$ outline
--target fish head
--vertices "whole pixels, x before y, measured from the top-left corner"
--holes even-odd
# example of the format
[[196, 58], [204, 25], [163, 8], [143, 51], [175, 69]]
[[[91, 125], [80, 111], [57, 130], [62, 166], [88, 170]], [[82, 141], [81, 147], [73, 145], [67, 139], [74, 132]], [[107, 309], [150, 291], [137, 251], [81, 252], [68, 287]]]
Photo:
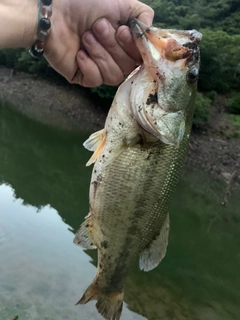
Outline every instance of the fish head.
[[143, 59], [143, 63], [132, 84], [132, 88], [130, 96], [130, 102], [133, 117], [143, 129], [152, 134], [165, 143], [176, 145], [183, 139], [185, 132], [186, 122], [193, 110], [192, 102], [196, 91], [199, 72], [200, 56], [199, 45], [202, 35], [195, 30], [186, 31], [167, 29], [162, 29], [148, 26], [136, 19], [132, 19], [129, 24], [133, 37]]

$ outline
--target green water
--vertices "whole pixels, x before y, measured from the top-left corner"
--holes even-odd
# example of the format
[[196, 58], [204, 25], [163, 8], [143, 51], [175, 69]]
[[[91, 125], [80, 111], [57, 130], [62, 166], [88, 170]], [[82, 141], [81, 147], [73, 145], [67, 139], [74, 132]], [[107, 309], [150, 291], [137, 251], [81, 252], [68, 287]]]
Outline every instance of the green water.
[[[67, 133], [40, 125], [6, 108], [0, 107], [0, 320], [18, 315], [20, 320], [61, 320], [66, 319], [93, 320], [102, 319], [97, 313], [93, 302], [83, 306], [74, 306], [95, 275], [96, 252], [83, 250], [72, 243], [74, 233], [88, 212], [88, 190], [91, 168], [86, 168], [85, 164], [91, 154], [81, 146], [88, 133]], [[125, 302], [122, 319], [129, 320], [147, 319], [152, 320], [227, 320], [240, 319], [240, 200], [238, 194], [232, 194], [228, 207], [221, 207], [225, 187], [206, 174], [189, 168], [184, 170], [171, 210], [171, 223], [170, 240], [167, 255], [158, 268], [148, 273], [141, 272], [135, 265], [126, 282]]]

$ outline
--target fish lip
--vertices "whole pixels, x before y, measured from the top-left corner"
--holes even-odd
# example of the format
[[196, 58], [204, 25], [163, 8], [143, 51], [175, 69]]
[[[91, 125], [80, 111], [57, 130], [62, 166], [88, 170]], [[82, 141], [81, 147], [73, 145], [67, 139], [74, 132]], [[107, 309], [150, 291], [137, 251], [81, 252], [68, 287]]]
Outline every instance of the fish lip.
[[136, 38], [144, 36], [144, 32], [148, 32], [150, 31], [150, 27], [149, 27], [142, 22], [136, 18], [133, 18], [129, 20], [128, 25], [134, 38]]
[[151, 29], [154, 29], [162, 31], [162, 37], [165, 37], [167, 33], [174, 32], [174, 33], [179, 35], [180, 36], [186, 36], [189, 38], [189, 42], [185, 43], [181, 43], [181, 45], [186, 47], [191, 48], [191, 44], [195, 46], [199, 46], [201, 39], [202, 41], [202, 34], [196, 30], [195, 29], [189, 30], [183, 30], [165, 29], [150, 27], [146, 25], [142, 22], [136, 18], [133, 18], [129, 20], [128, 25], [131, 31], [134, 38], [144, 36], [146, 32], [147, 33], [151, 32]]
[[[192, 40], [188, 43], [193, 43], [198, 46], [199, 45], [201, 40], [202, 40], [202, 34], [196, 30], [194, 29], [187, 31], [190, 37], [190, 40]], [[187, 44], [184, 45], [187, 46]]]

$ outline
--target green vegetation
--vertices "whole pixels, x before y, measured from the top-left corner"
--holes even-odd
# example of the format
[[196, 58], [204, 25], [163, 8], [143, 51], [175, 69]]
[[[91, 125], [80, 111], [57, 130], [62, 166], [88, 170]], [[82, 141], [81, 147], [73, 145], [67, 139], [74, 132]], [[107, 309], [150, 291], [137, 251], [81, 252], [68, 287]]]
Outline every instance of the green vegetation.
[[[209, 91], [223, 94], [230, 93], [232, 97], [230, 102], [229, 112], [239, 114], [240, 112], [240, 94], [232, 93], [240, 88], [240, 65], [239, 61], [240, 43], [240, 11], [239, 0], [220, 0], [216, 1], [198, 0], [141, 0], [153, 8], [155, 12], [154, 26], [165, 28], [188, 29], [198, 29], [203, 35], [203, 39], [201, 43], [201, 70], [199, 82], [199, 90], [205, 93], [206, 97], [204, 98], [199, 95], [196, 103], [197, 109], [194, 120], [197, 125], [200, 125], [207, 120], [209, 110], [207, 97], [213, 100], [209, 95]], [[9, 49], [0, 51], [0, 65], [4, 65], [19, 70], [40, 74], [46, 74], [46, 70], [50, 69], [45, 59], [33, 60], [24, 49]], [[112, 98], [117, 89], [107, 86], [102, 86], [92, 90], [97, 93], [101, 98]], [[199, 105], [202, 101], [202, 106]]]
[[229, 118], [231, 121], [234, 128], [235, 129], [231, 132], [227, 132], [227, 138], [238, 137], [240, 137], [240, 114], [238, 115], [234, 114], [230, 114], [229, 117]]
[[235, 126], [240, 128], [240, 115], [238, 115], [230, 114], [229, 117], [232, 121], [232, 124]]
[[240, 114], [229, 114], [227, 120], [231, 125], [224, 127], [226, 128], [221, 130], [221, 134], [227, 138], [228, 139], [239, 137], [240, 137]]
[[98, 96], [104, 99], [112, 99], [114, 96], [116, 92], [118, 87], [109, 86], [102, 84], [104, 85], [100, 85], [102, 86], [96, 88], [92, 88], [91, 91], [98, 94]]
[[236, 114], [240, 114], [240, 93], [238, 92], [233, 92], [230, 99], [228, 99], [229, 107], [230, 114], [231, 113]]
[[200, 29], [203, 35], [203, 40], [201, 44], [201, 70], [199, 82], [199, 88], [205, 91], [214, 90], [220, 93], [224, 93], [240, 87], [240, 66], [239, 62], [240, 42], [240, 35], [230, 35], [224, 31], [220, 30]]
[[47, 61], [43, 58], [38, 60], [31, 57], [27, 50], [21, 48], [19, 49], [5, 49], [0, 51], [0, 65], [3, 65], [9, 68], [14, 68], [15, 70], [28, 72], [33, 73], [39, 73], [37, 74], [43, 73], [43, 74], [47, 71], [44, 71], [48, 68], [48, 64]]
[[[38, 59], [34, 59], [29, 53], [27, 49], [20, 48], [18, 49], [4, 49], [0, 51], [0, 66], [5, 66], [9, 68], [11, 68], [17, 71], [21, 71], [39, 75], [44, 76], [51, 74], [56, 76], [56, 72], [52, 69], [48, 63], [44, 58]], [[59, 75], [57, 75], [57, 77], [62, 77]]]
[[[18, 113], [13, 111], [10, 106], [5, 102], [3, 107], [0, 100], [0, 185], [6, 182], [14, 188], [16, 199], [24, 199], [25, 203], [40, 208], [50, 203], [64, 218], [64, 220], [76, 230], [79, 226], [80, 222], [72, 223], [78, 214], [82, 211], [82, 220], [88, 211], [88, 188], [85, 188], [89, 183], [92, 168], [86, 169], [85, 165], [91, 154], [81, 146], [83, 141], [88, 137], [88, 133], [72, 133], [59, 130], [37, 123]], [[26, 154], [30, 156], [26, 162]], [[1, 313], [0, 318], [2, 320]]]
[[195, 103], [195, 110], [194, 115], [193, 122], [196, 127], [200, 127], [201, 126], [205, 123], [207, 122], [209, 114], [210, 114], [210, 108], [212, 101], [210, 98], [206, 97], [202, 94], [198, 92], [196, 96]]

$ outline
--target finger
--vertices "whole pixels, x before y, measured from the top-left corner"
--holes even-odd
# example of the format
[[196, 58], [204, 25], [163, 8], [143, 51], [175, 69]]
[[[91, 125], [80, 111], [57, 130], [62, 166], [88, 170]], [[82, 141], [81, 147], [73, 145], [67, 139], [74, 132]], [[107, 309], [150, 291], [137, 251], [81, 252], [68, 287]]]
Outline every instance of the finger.
[[145, 24], [150, 27], [151, 25], [152, 27], [152, 24], [154, 16], [154, 12], [151, 8], [146, 12], [141, 13], [138, 17], [139, 20]]
[[82, 50], [80, 50], [77, 54], [76, 60], [77, 60], [78, 69], [73, 78], [71, 82], [72, 83], [79, 84], [85, 87], [95, 87], [99, 86], [103, 83], [103, 79], [100, 71], [98, 67], [92, 59]]
[[87, 52], [89, 56], [97, 66], [100, 71], [104, 83], [110, 85], [118, 85], [124, 78], [123, 73], [121, 69], [104, 47], [99, 43], [95, 37], [92, 32], [88, 31], [89, 32], [85, 32], [82, 38], [83, 45]]
[[152, 8], [145, 4], [141, 3], [141, 5], [136, 6], [133, 6], [133, 10], [130, 15], [129, 18], [136, 18], [143, 22], [144, 23], [148, 26], [151, 26], [154, 16], [154, 12]]
[[128, 74], [135, 68], [136, 64], [135, 59], [130, 56], [124, 49], [122, 49], [116, 38], [116, 31], [109, 22], [105, 19], [98, 19], [93, 26], [93, 32], [99, 42], [112, 57], [113, 59], [120, 68], [124, 74]]
[[[61, 41], [54, 45], [55, 41], [54, 40], [50, 40], [47, 42], [47, 46], [45, 51], [44, 56], [47, 59], [51, 66], [53, 68], [59, 73], [65, 77], [70, 83], [78, 67], [76, 60], [76, 54], [79, 49], [79, 43], [75, 41], [72, 41], [72, 39], [65, 39]], [[68, 49], [71, 48], [71, 50]]]
[[120, 26], [117, 31], [116, 34], [116, 38], [118, 42], [125, 52], [134, 59], [137, 65], [139, 65], [142, 61], [142, 59], [138, 49], [134, 41], [129, 28], [126, 26]]

